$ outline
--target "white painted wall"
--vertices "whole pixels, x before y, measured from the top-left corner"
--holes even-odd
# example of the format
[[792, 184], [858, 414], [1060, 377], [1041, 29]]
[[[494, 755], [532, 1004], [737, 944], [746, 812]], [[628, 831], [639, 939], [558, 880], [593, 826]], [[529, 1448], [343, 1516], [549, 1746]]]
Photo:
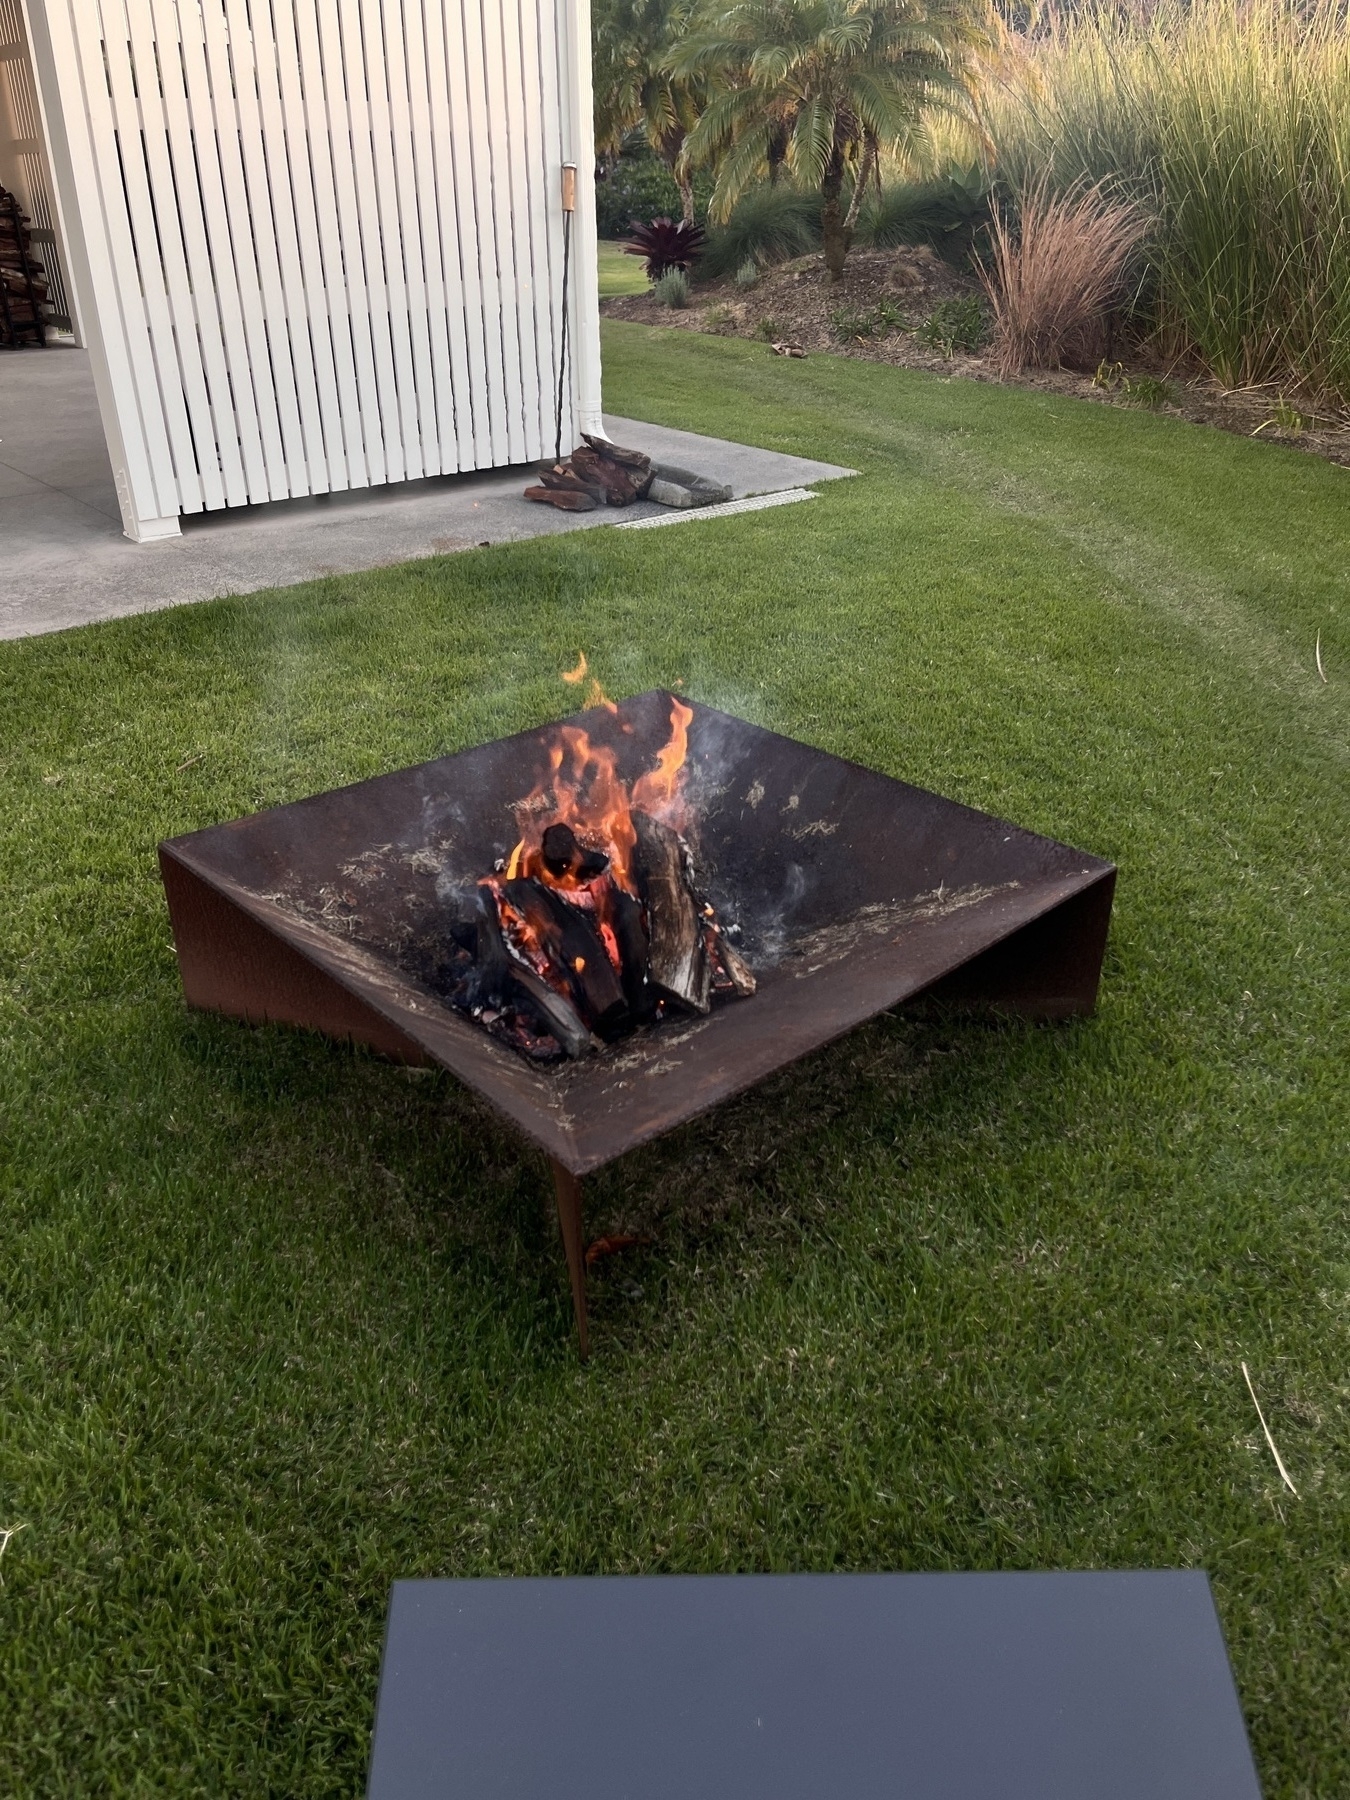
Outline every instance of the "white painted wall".
[[563, 394], [563, 450], [601, 421], [587, 0], [24, 0], [58, 192], [127, 535], [142, 540], [174, 534], [183, 513], [531, 461], [553, 452], [562, 328], [563, 164], [578, 165], [567, 322], [572, 359]]

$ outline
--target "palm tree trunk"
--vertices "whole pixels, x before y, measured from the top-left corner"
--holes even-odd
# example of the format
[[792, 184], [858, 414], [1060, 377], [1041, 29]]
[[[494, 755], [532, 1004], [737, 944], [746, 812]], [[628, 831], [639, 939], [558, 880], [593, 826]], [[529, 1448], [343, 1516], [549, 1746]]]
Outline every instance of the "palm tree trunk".
[[856, 177], [852, 198], [844, 223], [851, 243], [867, 185], [877, 164], [877, 147], [874, 141], [869, 140]]
[[683, 221], [686, 225], [693, 225], [695, 219], [694, 204], [694, 194], [692, 181], [687, 172], [676, 173], [675, 179], [680, 190]]
[[832, 152], [822, 184], [822, 212], [821, 217], [824, 258], [830, 282], [835, 283], [842, 278], [846, 258], [853, 233], [842, 212], [843, 160], [837, 149]]

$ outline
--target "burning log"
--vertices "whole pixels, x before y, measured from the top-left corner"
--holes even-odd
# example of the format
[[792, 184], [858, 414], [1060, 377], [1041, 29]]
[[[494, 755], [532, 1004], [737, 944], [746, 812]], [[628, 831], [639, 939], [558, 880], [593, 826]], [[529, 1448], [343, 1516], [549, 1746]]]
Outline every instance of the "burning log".
[[705, 942], [701, 908], [693, 881], [692, 861], [683, 839], [671, 828], [642, 811], [634, 810], [631, 816], [636, 835], [635, 859], [648, 917], [649, 947], [648, 972], [658, 995], [705, 1015], [711, 1008], [712, 967]]
[[641, 1025], [658, 1022], [671, 1007], [706, 1015], [715, 1000], [753, 995], [756, 979], [727, 940], [713, 905], [699, 890], [690, 846], [677, 827], [687, 815], [682, 785], [691, 710], [672, 698], [670, 737], [651, 767], [630, 785], [619, 777], [614, 750], [569, 723], [551, 750], [549, 775], [516, 806], [522, 834], [512, 853], [479, 879], [472, 900], [472, 917], [451, 924], [457, 962], [450, 985], [454, 1002], [500, 1038], [537, 1061], [579, 1056]]
[[584, 1022], [603, 1036], [614, 1034], [627, 1023], [627, 1004], [622, 986], [601, 938], [581, 911], [570, 905], [563, 896], [530, 877], [488, 885], [498, 889], [498, 911], [509, 947], [515, 934], [511, 927], [519, 920], [529, 949], [521, 947], [537, 974], [555, 988], [565, 982], [570, 1002]]
[[569, 999], [556, 991], [512, 948], [504, 932], [496, 895], [486, 884], [479, 889], [478, 904], [477, 962], [482, 993], [504, 1001], [514, 989], [520, 991], [568, 1057], [579, 1058], [600, 1046]]

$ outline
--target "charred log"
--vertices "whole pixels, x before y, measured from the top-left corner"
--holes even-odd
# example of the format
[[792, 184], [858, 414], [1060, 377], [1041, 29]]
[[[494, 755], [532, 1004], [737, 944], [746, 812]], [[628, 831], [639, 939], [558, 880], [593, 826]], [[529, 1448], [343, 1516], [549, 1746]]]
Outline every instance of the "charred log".
[[714, 919], [705, 915], [704, 928], [705, 945], [713, 971], [713, 989], [715, 993], [733, 994], [743, 998], [752, 996], [756, 990], [756, 979], [748, 966], [729, 942]]
[[537, 1014], [543, 1028], [555, 1038], [569, 1057], [580, 1058], [599, 1045], [571, 1001], [556, 991], [512, 949], [503, 929], [496, 895], [489, 884], [479, 888], [477, 958], [482, 994], [503, 1004], [520, 995]]
[[[505, 903], [525, 924], [530, 940], [536, 945], [554, 981], [565, 983], [571, 1004], [586, 1024], [603, 1035], [612, 1035], [626, 1026], [628, 1010], [623, 989], [600, 937], [584, 914], [555, 891], [528, 877], [502, 882], [500, 892]], [[510, 948], [510, 933], [503, 920], [504, 934]]]
[[647, 912], [649, 943], [648, 977], [658, 996], [705, 1015], [711, 1007], [712, 968], [705, 939], [702, 909], [695, 890], [688, 848], [678, 834], [646, 813], [634, 810], [631, 815], [636, 834], [635, 859]]
[[607, 871], [610, 858], [604, 853], [582, 845], [567, 824], [558, 821], [546, 828], [542, 835], [541, 858], [548, 873], [556, 880], [572, 879], [589, 883]]
[[658, 998], [649, 973], [649, 941], [642, 903], [612, 880], [596, 886], [596, 909], [599, 922], [609, 930], [619, 955], [621, 981], [631, 1021], [635, 1024], [650, 1020], [655, 1016]]

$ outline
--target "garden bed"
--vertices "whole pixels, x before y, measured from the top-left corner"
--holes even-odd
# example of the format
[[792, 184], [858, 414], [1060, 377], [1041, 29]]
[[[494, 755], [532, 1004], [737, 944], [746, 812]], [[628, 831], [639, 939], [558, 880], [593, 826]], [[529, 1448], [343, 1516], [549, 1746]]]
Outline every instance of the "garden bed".
[[[926, 245], [885, 250], [853, 250], [841, 282], [830, 285], [819, 253], [764, 269], [753, 287], [741, 288], [734, 280], [694, 285], [688, 308], [668, 308], [649, 292], [610, 297], [600, 304], [605, 316], [652, 325], [763, 341], [769, 354], [773, 343], [790, 343], [809, 354], [831, 353], [982, 381], [1003, 381], [987, 351], [987, 313], [977, 279], [947, 263]], [[1016, 385], [1105, 404], [1135, 406], [1311, 452], [1350, 467], [1350, 423], [1314, 408], [1305, 398], [1268, 388], [1226, 390], [1211, 377], [1168, 361], [1154, 346], [1123, 339], [1111, 346], [1105, 370], [1029, 370], [1011, 380]]]

